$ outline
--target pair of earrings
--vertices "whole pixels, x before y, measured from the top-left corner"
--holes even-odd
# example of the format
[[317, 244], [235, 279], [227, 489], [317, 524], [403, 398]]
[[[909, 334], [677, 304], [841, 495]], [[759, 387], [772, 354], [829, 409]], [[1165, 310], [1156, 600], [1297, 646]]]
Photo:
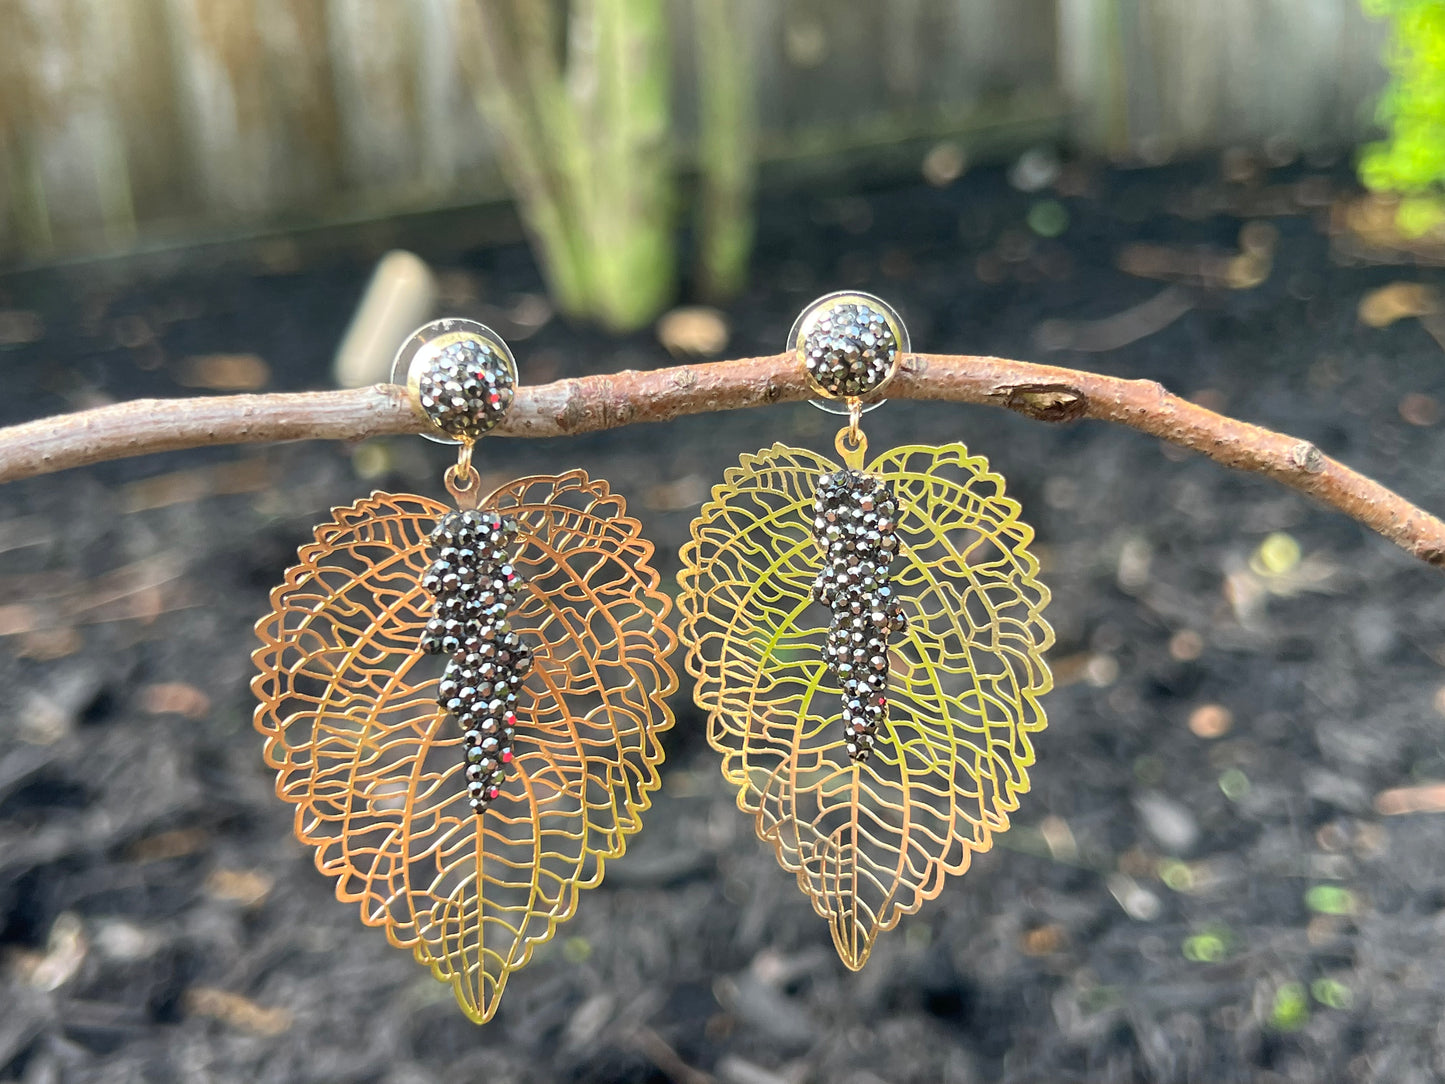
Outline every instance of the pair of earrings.
[[[607, 860], [621, 855], [660, 783], [661, 733], [672, 725], [671, 602], [650, 562], [654, 551], [618, 495], [582, 471], [521, 478], [484, 496], [472, 459], [476, 441], [500, 421], [516, 390], [516, 361], [495, 333], [470, 321], [442, 320], [418, 330], [399, 354], [397, 372], [438, 437], [459, 443], [458, 461], [444, 475], [455, 508], [423, 496], [378, 493], [333, 513], [271, 595], [272, 611], [257, 624], [256, 720], [281, 798], [295, 807], [295, 831], [344, 900], [452, 987], [464, 1012], [478, 1024], [492, 1017], [509, 976], [574, 913], [580, 891], [600, 883]], [[844, 964], [861, 968], [878, 934], [918, 909], [1008, 827], [1034, 758], [1031, 736], [1046, 725], [1039, 699], [1052, 685], [1042, 654], [1052, 641], [1031, 533], [998, 476], [961, 444], [898, 447], [867, 463], [861, 416], [896, 373], [910, 346], [901, 319], [880, 299], [854, 292], [820, 298], [797, 321], [789, 340], [824, 408], [847, 416], [835, 442], [841, 463], [782, 443], [741, 458], [703, 506], [681, 555], [680, 629], [696, 700], [740, 805], [828, 923]]]

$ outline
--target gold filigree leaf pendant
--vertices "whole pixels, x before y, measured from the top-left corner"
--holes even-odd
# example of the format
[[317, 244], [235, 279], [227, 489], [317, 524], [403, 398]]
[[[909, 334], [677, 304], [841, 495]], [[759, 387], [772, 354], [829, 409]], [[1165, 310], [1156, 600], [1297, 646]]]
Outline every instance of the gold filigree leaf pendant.
[[455, 507], [424, 496], [378, 493], [334, 512], [271, 594], [272, 611], [257, 624], [256, 722], [279, 797], [295, 807], [295, 835], [314, 849], [317, 869], [336, 880], [336, 896], [451, 986], [464, 1013], [480, 1024], [493, 1016], [510, 975], [574, 913], [580, 892], [601, 882], [606, 860], [621, 855], [659, 783], [659, 733], [673, 724], [665, 699], [677, 686], [666, 660], [675, 642], [664, 620], [671, 605], [651, 564], [653, 549], [617, 494], [582, 471], [518, 479], [484, 496], [471, 461], [475, 441], [500, 421], [514, 394], [517, 368], [506, 345], [489, 329], [469, 321], [443, 319], [415, 332], [397, 359], [414, 401], [437, 435], [459, 444], [458, 462], [445, 475]]
[[959, 874], [1004, 831], [1028, 786], [1034, 735], [1047, 725], [1040, 699], [1053, 683], [1043, 655], [1054, 637], [1042, 614], [1049, 599], [1018, 503], [1005, 495], [1003, 478], [961, 444], [898, 447], [868, 462], [860, 421], [909, 351], [906, 331], [893, 309], [872, 295], [840, 292], [818, 300], [801, 315], [789, 340], [825, 408], [848, 417], [835, 442], [842, 462], [780, 443], [740, 459], [704, 504], [682, 553], [679, 608], [696, 703], [708, 714], [709, 742], [723, 756], [722, 773], [738, 790], [738, 803], [826, 920], [843, 963], [855, 970], [865, 963], [877, 936], [942, 892], [947, 874]]

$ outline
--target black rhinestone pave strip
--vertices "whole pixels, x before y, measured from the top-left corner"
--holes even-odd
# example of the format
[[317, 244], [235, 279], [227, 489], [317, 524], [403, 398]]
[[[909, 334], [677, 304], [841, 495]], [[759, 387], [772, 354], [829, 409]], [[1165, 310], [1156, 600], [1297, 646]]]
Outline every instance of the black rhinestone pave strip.
[[832, 396], [847, 397], [864, 395], [880, 386], [890, 373], [898, 350], [897, 340], [884, 315], [872, 307], [856, 303], [836, 303], [812, 325], [804, 340], [805, 364], [809, 373], [822, 389]]
[[813, 599], [830, 607], [832, 618], [825, 656], [830, 672], [839, 682], [844, 701], [842, 714], [847, 754], [855, 761], [867, 761], [877, 733], [888, 721], [889, 634], [905, 629], [908, 621], [890, 585], [890, 567], [897, 553], [896, 523], [897, 501], [891, 486], [883, 478], [851, 468], [820, 477], [815, 502], [814, 534], [827, 559], [813, 586]]
[[510, 563], [505, 547], [517, 530], [515, 522], [488, 510], [447, 513], [429, 535], [435, 559], [422, 579], [422, 587], [435, 598], [435, 608], [421, 639], [424, 652], [451, 656], [438, 686], [438, 700], [464, 729], [468, 804], [478, 816], [497, 798], [513, 758], [512, 741], [515, 734], [517, 691], [532, 665], [531, 651], [511, 628], [507, 614], [522, 581]]
[[430, 361], [420, 375], [418, 383], [419, 403], [433, 423], [445, 433], [460, 440], [475, 440], [493, 428], [501, 421], [514, 396], [514, 378], [510, 366], [492, 345], [481, 339], [465, 339], [443, 347]]

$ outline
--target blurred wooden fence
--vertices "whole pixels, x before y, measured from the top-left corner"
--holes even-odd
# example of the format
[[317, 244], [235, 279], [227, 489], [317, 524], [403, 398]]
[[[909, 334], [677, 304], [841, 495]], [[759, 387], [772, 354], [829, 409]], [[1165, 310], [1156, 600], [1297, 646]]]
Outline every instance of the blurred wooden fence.
[[[477, 201], [503, 195], [492, 144], [474, 106], [466, 68], [474, 0], [0, 0], [0, 259], [39, 258], [258, 227], [284, 226]], [[752, 0], [747, 4], [765, 158], [801, 157], [906, 138], [1060, 135], [1067, 99], [1078, 117], [1076, 132], [1093, 147], [1124, 152], [1189, 150], [1279, 135], [1304, 143], [1349, 143], [1359, 135], [1378, 84], [1381, 28], [1364, 21], [1352, 0]], [[693, 106], [689, 0], [676, 0], [678, 126], [685, 145]]]
[[1059, 0], [1060, 79], [1075, 110], [1074, 136], [1098, 150], [1153, 159], [1240, 144], [1257, 147], [1273, 142], [1301, 147], [1347, 147], [1371, 131], [1374, 102], [1386, 78], [1380, 61], [1389, 26], [1363, 17], [1359, 0]]

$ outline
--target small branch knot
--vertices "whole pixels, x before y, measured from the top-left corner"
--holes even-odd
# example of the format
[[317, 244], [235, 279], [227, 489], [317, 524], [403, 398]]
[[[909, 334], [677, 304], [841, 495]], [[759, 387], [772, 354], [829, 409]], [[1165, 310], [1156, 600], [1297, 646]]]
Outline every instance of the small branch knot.
[[561, 382], [564, 390], [562, 408], [555, 416], [556, 423], [560, 431], [567, 432], [577, 429], [582, 426], [587, 414], [586, 396], [582, 392], [581, 386], [577, 380], [571, 379]]
[[1289, 457], [1291, 463], [1298, 468], [1310, 473], [1318, 473], [1323, 467], [1323, 456], [1319, 449], [1310, 441], [1298, 441], [1290, 448]]
[[993, 394], [1004, 398], [1008, 408], [1037, 420], [1049, 422], [1065, 422], [1073, 420], [1083, 415], [1087, 406], [1086, 397], [1078, 389], [1062, 384], [1032, 384], [1008, 386], [996, 389]]

